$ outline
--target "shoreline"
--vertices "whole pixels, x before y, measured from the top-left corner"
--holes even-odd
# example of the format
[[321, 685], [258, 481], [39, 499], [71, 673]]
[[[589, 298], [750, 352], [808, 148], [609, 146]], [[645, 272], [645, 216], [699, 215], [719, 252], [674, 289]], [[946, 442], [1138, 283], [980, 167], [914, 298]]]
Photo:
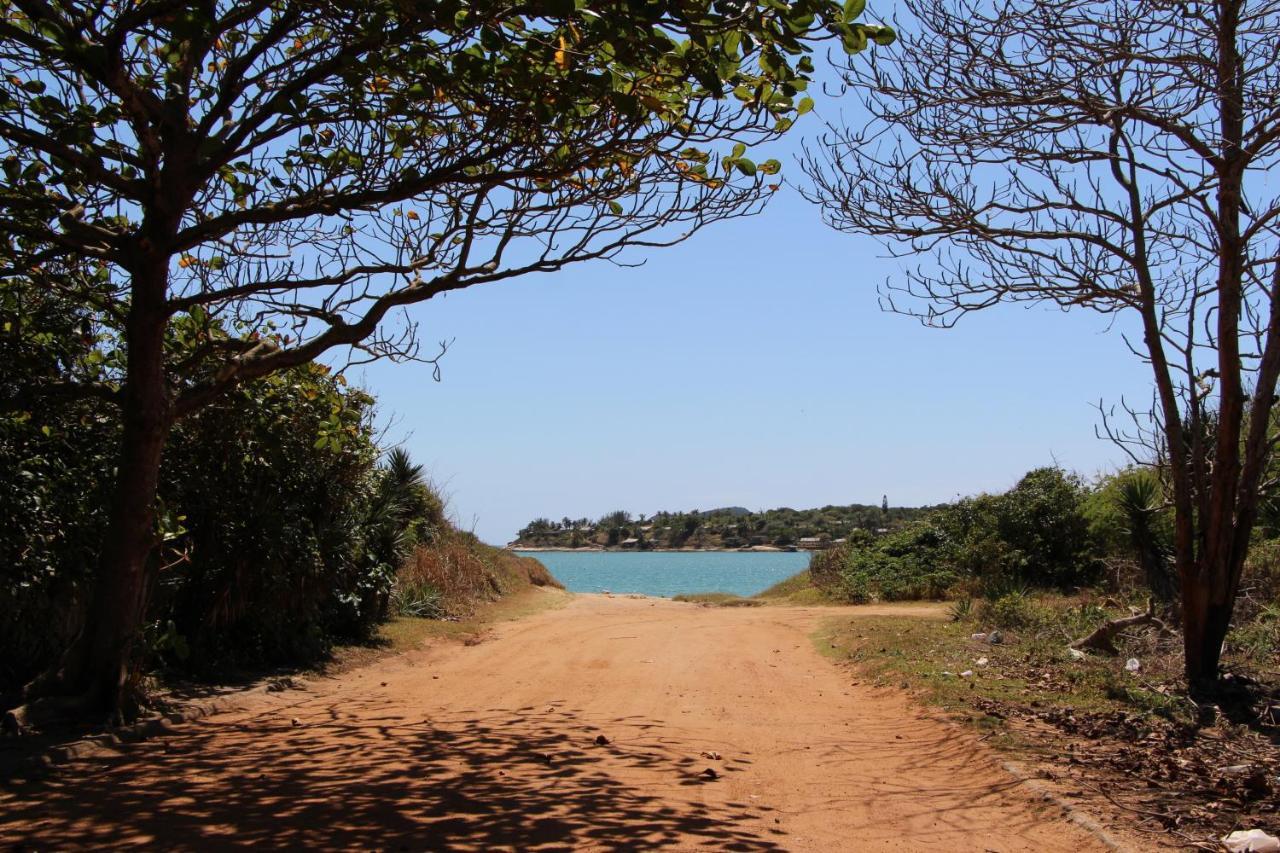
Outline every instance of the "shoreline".
[[547, 553], [555, 552], [562, 553], [813, 553], [824, 549], [785, 548], [774, 546], [754, 546], [746, 548], [648, 548], [643, 550], [631, 548], [582, 547], [577, 548], [507, 545], [506, 549], [514, 552]]

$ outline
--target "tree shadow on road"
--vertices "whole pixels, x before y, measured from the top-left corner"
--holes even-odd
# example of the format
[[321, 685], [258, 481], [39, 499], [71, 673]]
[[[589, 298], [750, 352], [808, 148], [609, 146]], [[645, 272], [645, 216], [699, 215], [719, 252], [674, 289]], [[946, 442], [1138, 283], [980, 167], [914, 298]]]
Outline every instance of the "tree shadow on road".
[[[783, 834], [762, 807], [735, 802], [707, 806], [687, 785], [717, 784], [698, 775], [706, 763], [654, 745], [595, 744], [598, 729], [570, 708], [528, 708], [413, 720], [391, 714], [374, 699], [310, 705], [296, 726], [285, 709], [235, 722], [209, 720], [160, 739], [126, 746], [110, 756], [76, 761], [43, 778], [19, 782], [0, 795], [0, 838], [20, 848], [108, 847], [130, 842], [203, 849], [252, 845], [402, 849], [475, 849], [555, 847], [636, 848], [675, 843], [722, 850], [762, 851], [783, 849]], [[627, 784], [614, 774], [669, 781], [671, 786]], [[644, 730], [644, 721], [618, 721], [618, 729]]]

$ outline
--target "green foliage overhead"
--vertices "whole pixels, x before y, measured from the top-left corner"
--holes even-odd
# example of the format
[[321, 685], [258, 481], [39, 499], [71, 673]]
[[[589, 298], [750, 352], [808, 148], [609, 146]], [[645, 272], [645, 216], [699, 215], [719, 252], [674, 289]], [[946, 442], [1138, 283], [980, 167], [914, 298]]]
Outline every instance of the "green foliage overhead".
[[[169, 367], [177, 387], [198, 385], [178, 408], [196, 407], [227, 384], [282, 369], [369, 337], [392, 309], [448, 290], [613, 254], [634, 237], [679, 222], [698, 224], [748, 210], [780, 163], [747, 158], [748, 147], [781, 133], [813, 103], [800, 97], [812, 78], [814, 43], [832, 39], [850, 51], [893, 39], [888, 28], [856, 22], [862, 6], [830, 2], [543, 2], [520, 5], [494, 2], [218, 3], [181, 7], [159, 2], [22, 4], [0, 3], [0, 197], [7, 221], [0, 276], [29, 275], [88, 311], [97, 330], [121, 336], [142, 269], [153, 279], [146, 304], [206, 327], [233, 306], [253, 303], [255, 321]], [[66, 387], [111, 394], [125, 364], [83, 373]], [[291, 331], [255, 350], [253, 332], [273, 315]], [[410, 354], [409, 343], [389, 336], [370, 349], [377, 354]], [[558, 248], [543, 238], [557, 232], [566, 239]]]

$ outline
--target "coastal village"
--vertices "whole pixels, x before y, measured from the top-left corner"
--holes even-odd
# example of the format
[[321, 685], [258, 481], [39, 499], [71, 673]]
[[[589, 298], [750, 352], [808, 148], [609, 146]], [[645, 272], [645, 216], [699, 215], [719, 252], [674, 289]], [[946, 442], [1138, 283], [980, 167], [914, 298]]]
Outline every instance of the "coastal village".
[[586, 518], [536, 519], [520, 530], [508, 547], [527, 551], [550, 550], [663, 550], [818, 551], [850, 542], [862, 543], [884, 535], [926, 514], [929, 508], [889, 507], [887, 495], [879, 505], [855, 504], [800, 510], [781, 508], [756, 512], [737, 506], [710, 510], [632, 515], [625, 511], [611, 512], [594, 521]]

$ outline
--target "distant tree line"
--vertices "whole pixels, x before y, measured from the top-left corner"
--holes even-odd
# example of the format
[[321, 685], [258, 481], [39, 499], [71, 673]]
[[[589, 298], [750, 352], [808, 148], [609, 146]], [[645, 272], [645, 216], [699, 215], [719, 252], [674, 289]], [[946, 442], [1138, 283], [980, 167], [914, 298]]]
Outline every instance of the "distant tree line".
[[536, 518], [518, 532], [516, 544], [536, 547], [635, 547], [639, 549], [664, 548], [737, 548], [759, 546], [789, 547], [810, 539], [815, 547], [824, 547], [860, 534], [870, 536], [883, 535], [927, 513], [929, 508], [888, 507], [887, 497], [880, 505], [855, 504], [799, 510], [786, 507], [755, 512], [737, 506], [701, 511], [675, 512], [661, 511], [649, 516], [642, 514], [635, 517], [623, 510], [610, 512], [596, 520], [563, 518], [559, 522], [546, 518]]

